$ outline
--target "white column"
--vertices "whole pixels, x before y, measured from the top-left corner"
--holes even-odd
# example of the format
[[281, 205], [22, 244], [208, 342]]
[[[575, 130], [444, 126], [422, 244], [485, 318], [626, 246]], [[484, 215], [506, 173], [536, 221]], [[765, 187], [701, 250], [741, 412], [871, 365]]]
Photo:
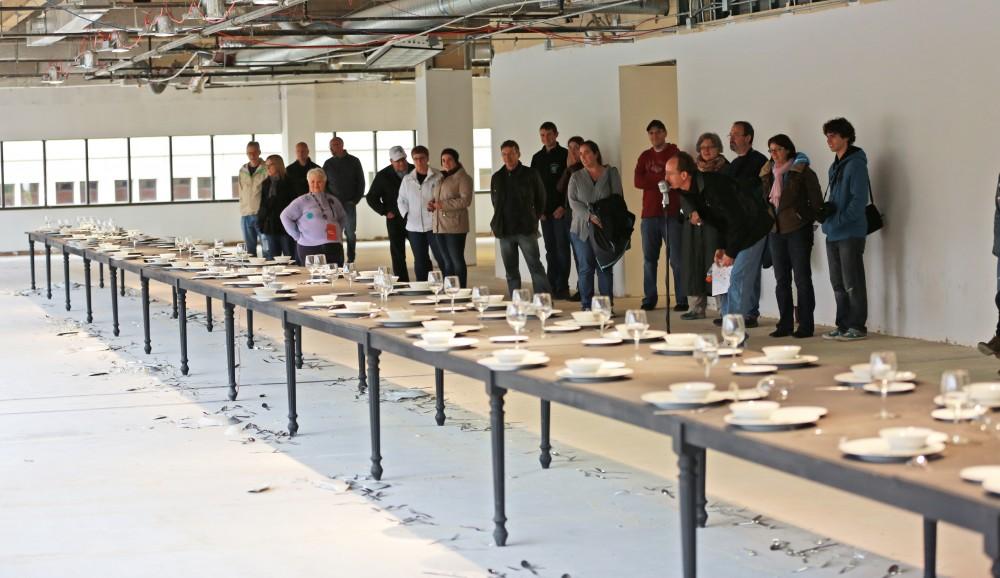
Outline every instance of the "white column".
[[[432, 166], [439, 167], [439, 154], [443, 148], [452, 148], [458, 151], [462, 163], [471, 176], [473, 169], [473, 100], [471, 72], [466, 70], [447, 70], [427, 69], [422, 66], [417, 68], [416, 89], [416, 107], [418, 142], [429, 149]], [[470, 266], [476, 264], [475, 240], [476, 236], [475, 221], [475, 204], [469, 207], [470, 229], [466, 246], [466, 260]]]
[[299, 142], [308, 143], [314, 162], [317, 158], [317, 152], [321, 155], [325, 151], [313, 151], [316, 128], [316, 113], [315, 108], [316, 98], [314, 86], [281, 86], [280, 91], [282, 127], [282, 142], [283, 156], [287, 166], [295, 160], [295, 145]]

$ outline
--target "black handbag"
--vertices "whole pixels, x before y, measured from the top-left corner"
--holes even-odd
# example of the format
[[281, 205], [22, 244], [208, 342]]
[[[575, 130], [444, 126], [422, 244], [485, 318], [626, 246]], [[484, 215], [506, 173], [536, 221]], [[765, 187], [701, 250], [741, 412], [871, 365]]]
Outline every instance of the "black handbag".
[[865, 213], [867, 224], [867, 234], [869, 235], [883, 228], [884, 224], [883, 216], [874, 203], [871, 185], [869, 182], [870, 203], [866, 207]]

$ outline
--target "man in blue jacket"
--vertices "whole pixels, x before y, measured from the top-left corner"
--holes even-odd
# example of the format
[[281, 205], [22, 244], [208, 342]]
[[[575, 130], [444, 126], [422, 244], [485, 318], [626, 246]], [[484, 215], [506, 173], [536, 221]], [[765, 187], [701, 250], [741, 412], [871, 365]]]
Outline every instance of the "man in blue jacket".
[[854, 126], [844, 118], [836, 118], [824, 124], [823, 129], [829, 148], [837, 156], [829, 169], [828, 201], [826, 206], [830, 212], [823, 222], [822, 229], [825, 235], [830, 277], [836, 301], [836, 329], [823, 335], [824, 339], [847, 341], [861, 340], [867, 338], [867, 297], [865, 267], [863, 257], [867, 233], [866, 209], [871, 191], [865, 151], [853, 145], [856, 137]]

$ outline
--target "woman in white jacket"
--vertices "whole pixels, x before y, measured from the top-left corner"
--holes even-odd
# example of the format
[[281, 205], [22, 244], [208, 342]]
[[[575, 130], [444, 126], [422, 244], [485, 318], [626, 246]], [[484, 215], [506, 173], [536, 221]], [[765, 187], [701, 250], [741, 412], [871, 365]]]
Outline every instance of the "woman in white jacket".
[[419, 144], [410, 151], [415, 169], [403, 177], [399, 190], [398, 203], [400, 214], [404, 217], [407, 235], [414, 257], [415, 281], [427, 281], [428, 274], [432, 269], [430, 250], [435, 249], [435, 259], [439, 264], [443, 261], [436, 252], [437, 246], [433, 241], [433, 217], [432, 213], [433, 191], [440, 177], [439, 173], [429, 167], [429, 150], [425, 147]]

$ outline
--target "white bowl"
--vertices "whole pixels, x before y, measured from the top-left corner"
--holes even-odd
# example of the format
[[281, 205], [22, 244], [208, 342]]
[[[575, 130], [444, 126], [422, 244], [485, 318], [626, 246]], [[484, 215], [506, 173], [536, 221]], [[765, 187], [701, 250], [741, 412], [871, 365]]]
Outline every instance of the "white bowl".
[[254, 275], [259, 273], [258, 269], [252, 268], [240, 268], [236, 271], [238, 275]]
[[596, 316], [592, 311], [577, 311], [571, 313], [574, 320], [578, 322], [589, 323], [597, 321]]
[[424, 331], [421, 335], [424, 341], [431, 345], [444, 345], [449, 343], [454, 337], [456, 333], [449, 331]]
[[968, 385], [965, 389], [971, 399], [975, 401], [988, 402], [996, 402], [1000, 401], [1000, 382], [981, 382]]
[[502, 349], [494, 352], [493, 356], [502, 363], [517, 363], [523, 360], [529, 352], [523, 349]]
[[850, 366], [851, 372], [860, 379], [871, 380], [871, 363], [863, 363], [861, 364], [855, 364]]
[[422, 322], [422, 326], [428, 331], [449, 331], [453, 326], [455, 321], [449, 320], [428, 320]]
[[576, 358], [574, 359], [570, 359], [565, 362], [566, 366], [575, 374], [584, 375], [595, 374], [600, 370], [605, 360], [598, 358]]
[[355, 313], [363, 313], [367, 312], [371, 310], [371, 302], [345, 302], [345, 307], [348, 312]]
[[670, 390], [678, 400], [687, 401], [700, 401], [705, 399], [715, 388], [715, 384], [706, 382], [687, 382], [685, 383], [679, 383], [670, 385]]
[[129, 256], [129, 252], [116, 252], [109, 255], [113, 258], [118, 259], [125, 259]]
[[387, 309], [386, 313], [389, 319], [393, 321], [408, 321], [412, 319], [414, 315], [415, 311], [410, 309]]
[[292, 257], [290, 256], [275, 256], [273, 259], [276, 263], [281, 264], [286, 264], [290, 262], [291, 262]]
[[792, 359], [798, 356], [802, 346], [788, 345], [780, 345], [778, 346], [768, 346], [762, 347], [762, 351], [768, 359], [781, 360]]
[[501, 303], [504, 299], [505, 296], [502, 294], [497, 294], [495, 295], [489, 295], [488, 302], [491, 304], [496, 304]]
[[879, 432], [880, 437], [888, 443], [891, 450], [914, 450], [922, 448], [926, 445], [928, 437], [934, 433], [932, 430], [920, 427], [895, 427], [881, 429]]
[[744, 402], [736, 402], [729, 405], [729, 409], [731, 410], [735, 417], [742, 419], [768, 419], [780, 406], [779, 402], [769, 401], [746, 401]]
[[334, 304], [337, 301], [338, 295], [330, 294], [322, 294], [320, 295], [314, 295], [312, 298], [314, 302], [326, 305]]
[[165, 260], [170, 260], [175, 258], [176, 257], [176, 253], [162, 253], [158, 255], [159, 258]]
[[252, 283], [263, 283], [263, 276], [259, 275], [250, 275], [252, 276], [248, 276], [248, 281]]
[[694, 346], [699, 335], [692, 333], [674, 333], [664, 335], [664, 341], [671, 346], [677, 346], [681, 347]]
[[255, 295], [259, 297], [275, 297], [277, 294], [277, 290], [269, 287], [261, 287], [259, 288], [255, 288], [254, 291]]
[[252, 257], [247, 261], [252, 265], [261, 265], [266, 264], [267, 260], [266, 258], [258, 257]]
[[430, 283], [426, 281], [418, 281], [414, 282], [410, 282], [409, 287], [414, 290], [425, 291], [430, 289]]
[[202, 268], [206, 266], [206, 263], [203, 261], [192, 261], [188, 263], [188, 266], [192, 268]]

